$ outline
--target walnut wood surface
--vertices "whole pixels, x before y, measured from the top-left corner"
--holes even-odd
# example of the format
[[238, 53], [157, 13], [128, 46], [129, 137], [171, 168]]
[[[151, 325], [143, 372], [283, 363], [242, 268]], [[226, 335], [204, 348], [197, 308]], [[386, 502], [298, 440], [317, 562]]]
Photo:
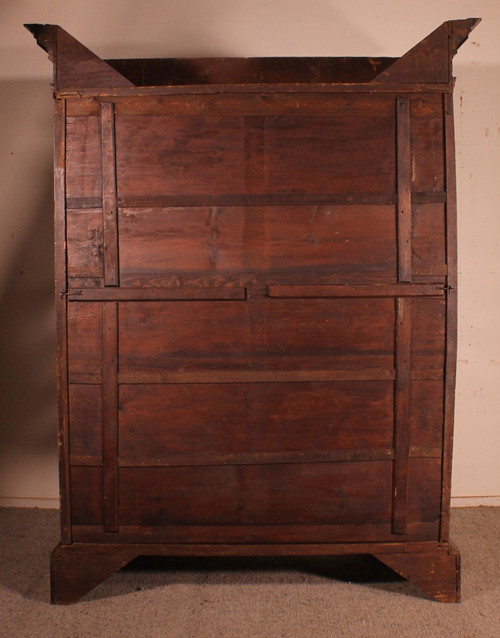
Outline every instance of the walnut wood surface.
[[142, 60], [101, 60], [56, 25], [27, 25], [55, 63], [56, 129], [56, 278], [58, 313], [58, 367], [62, 517], [62, 542], [52, 556], [52, 601], [72, 602], [139, 553], [211, 555], [371, 552], [438, 600], [458, 600], [458, 556], [448, 545], [449, 498], [456, 329], [456, 247], [451, 58], [478, 20], [448, 21], [401, 58], [349, 58]]

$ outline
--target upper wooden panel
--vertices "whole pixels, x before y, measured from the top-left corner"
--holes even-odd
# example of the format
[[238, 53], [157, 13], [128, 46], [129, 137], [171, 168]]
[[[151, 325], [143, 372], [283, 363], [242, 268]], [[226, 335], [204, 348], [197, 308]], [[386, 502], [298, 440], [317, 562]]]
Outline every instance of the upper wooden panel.
[[46, 50], [54, 64], [54, 79], [55, 89], [61, 91], [73, 88], [102, 88], [123, 89], [148, 86], [253, 85], [276, 85], [297, 84], [330, 85], [347, 83], [385, 85], [390, 84], [425, 83], [448, 84], [451, 80], [451, 61], [458, 48], [467, 38], [469, 33], [480, 20], [476, 18], [445, 22], [427, 37], [400, 58], [231, 58], [191, 59], [150, 59], [102, 60], [57, 25], [29, 24], [25, 26], [32, 32], [40, 46]]

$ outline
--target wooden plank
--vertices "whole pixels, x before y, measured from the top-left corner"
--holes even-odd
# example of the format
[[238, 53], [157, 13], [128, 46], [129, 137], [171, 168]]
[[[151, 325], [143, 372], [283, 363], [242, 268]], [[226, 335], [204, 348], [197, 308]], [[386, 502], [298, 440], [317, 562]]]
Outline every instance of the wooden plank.
[[[131, 550], [137, 555], [180, 556], [278, 556], [339, 555], [362, 554], [388, 554], [399, 552], [415, 553], [442, 549], [441, 545], [431, 540], [419, 540], [425, 533], [415, 534], [417, 541], [402, 541], [392, 537], [385, 524], [378, 525], [340, 526], [329, 525], [323, 526], [267, 526], [263, 528], [236, 526], [223, 529], [188, 526], [146, 527], [122, 526], [118, 542], [94, 526], [77, 526], [75, 530], [80, 540], [68, 548], [84, 554], [88, 546], [86, 542], [96, 543], [89, 549], [100, 554], [128, 555]], [[290, 538], [289, 543], [283, 540], [271, 543], [264, 542], [266, 533], [265, 528], [277, 539]], [[209, 540], [209, 533], [215, 539], [218, 532], [224, 534], [228, 540], [222, 543]], [[347, 542], [343, 539], [363, 535], [359, 542]], [[185, 539], [193, 535], [200, 540], [186, 544]], [[311, 535], [311, 541], [307, 543], [302, 542], [306, 534]], [[239, 537], [239, 542], [231, 542], [230, 536]], [[141, 542], [137, 541], [138, 535], [142, 535]]]
[[446, 334], [445, 387], [443, 441], [443, 482], [441, 504], [441, 520], [440, 539], [446, 542], [449, 538], [450, 502], [451, 494], [451, 473], [455, 396], [457, 344], [457, 225], [455, 161], [454, 129], [453, 118], [453, 103], [452, 96], [443, 96], [446, 158], [446, 185], [448, 197], [446, 209], [446, 232], [447, 236], [446, 253], [448, 268], [446, 316]]
[[[182, 95], [193, 94], [220, 94], [224, 93], [241, 94], [256, 94], [303, 93], [364, 93], [373, 94], [374, 88], [373, 84], [341, 83], [337, 84], [267, 84], [223, 85], [205, 85], [142, 87], [104, 87], [73, 89], [55, 90], [54, 95], [62, 98], [79, 97], [86, 98], [99, 97], [106, 98], [123, 97], [136, 98], [140, 96]], [[377, 93], [417, 94], [424, 93], [450, 93], [454, 90], [450, 83], [433, 83], [419, 82], [415, 83], [399, 82], [389, 82], [376, 86]]]
[[[121, 464], [148, 463], [145, 459], [168, 459], [178, 464], [190, 465], [189, 459], [195, 459], [197, 464], [207, 462], [239, 464], [239, 459], [246, 459], [245, 463], [261, 460], [267, 463], [277, 459], [288, 463], [293, 456], [299, 460], [309, 458], [349, 458], [359, 446], [363, 455], [390, 450], [393, 443], [393, 380], [370, 381], [249, 384], [230, 383], [226, 384], [121, 385], [119, 399], [120, 407], [119, 452]], [[182, 421], [183, 437], [178, 436], [178, 425]]]
[[72, 302], [68, 307], [68, 324], [67, 328], [68, 334], [68, 361], [70, 378], [73, 379], [75, 374], [100, 374], [102, 370], [102, 304], [95, 302], [84, 303]]
[[81, 201], [84, 205], [75, 208], [88, 207], [88, 203], [92, 202], [92, 208], [102, 208], [102, 162], [101, 157], [102, 153], [100, 127], [100, 117], [91, 116], [87, 117], [68, 117], [66, 119], [66, 162], [67, 166], [66, 179], [66, 196], [69, 205], [68, 209], [73, 206], [71, 202], [77, 203]]
[[[387, 460], [393, 458], [394, 454], [392, 449], [369, 450], [358, 449], [327, 452], [306, 453], [302, 452], [251, 453], [224, 455], [219, 454], [201, 455], [182, 455], [159, 456], [137, 459], [124, 460], [119, 462], [120, 467], [136, 468], [147, 467], [200, 467], [223, 466], [258, 465], [275, 465], [305, 463], [330, 463]], [[419, 449], [415, 455], [419, 457], [425, 456]], [[429, 452], [426, 457], [435, 456]]]
[[114, 302], [104, 302], [103, 307], [103, 364], [102, 387], [102, 419], [103, 441], [103, 495], [104, 517], [104, 530], [111, 532], [118, 531], [119, 522], [118, 515], [118, 432], [118, 386], [117, 382], [118, 360], [118, 305]]
[[[197, 115], [208, 112], [217, 115], [281, 115], [299, 113], [306, 115], [335, 115], [342, 116], [365, 115], [369, 112], [372, 116], [384, 116], [393, 114], [393, 98], [388, 95], [346, 94], [322, 94], [287, 93], [262, 95], [257, 94], [245, 96], [238, 94], [172, 95], [151, 97], [143, 96], [136, 98], [116, 98], [116, 115], [156, 115], [160, 114], [183, 115]], [[68, 114], [74, 116], [99, 115], [99, 101], [91, 98], [68, 98]], [[424, 101], [415, 102], [415, 111], [417, 115], [432, 112], [433, 104], [430, 100]]]
[[374, 284], [368, 285], [360, 284], [346, 285], [316, 285], [302, 286], [276, 285], [268, 286], [268, 295], [273, 298], [340, 298], [373, 297], [387, 297], [440, 296], [444, 296], [445, 292], [444, 287], [440, 285], [428, 284]]
[[125, 288], [121, 287], [114, 289], [109, 288], [95, 289], [71, 289], [68, 294], [68, 301], [156, 301], [205, 300], [246, 300], [246, 289], [225, 287], [215, 288], [197, 288], [193, 287], [177, 288]]
[[66, 123], [65, 100], [56, 99], [54, 105], [55, 127], [54, 150], [54, 229], [55, 251], [55, 296], [56, 318], [56, 372], [57, 394], [59, 471], [60, 483], [60, 514], [61, 536], [62, 542], [71, 543], [71, 506], [69, 465], [68, 396], [68, 348], [67, 327], [68, 323], [66, 295], [67, 287], [66, 256], [66, 220], [65, 197], [66, 155]]
[[407, 516], [407, 497], [409, 437], [409, 398], [410, 376], [409, 372], [411, 367], [410, 355], [411, 349], [411, 309], [408, 298], [397, 298], [396, 303], [397, 312], [396, 321], [396, 362], [394, 444], [395, 454], [393, 476], [393, 502], [392, 529], [395, 534], [404, 534], [406, 530]]
[[56, 89], [63, 90], [69, 87], [130, 87], [134, 85], [105, 61], [101, 59], [58, 25], [44, 24], [26, 24], [25, 27], [32, 32], [39, 45], [49, 53], [49, 58], [54, 64], [54, 83]]
[[164, 525], [168, 524], [217, 525], [232, 525], [244, 522], [255, 525], [300, 524], [365, 524], [389, 522], [391, 514], [390, 489], [392, 460], [377, 460], [346, 463], [315, 463], [227, 466], [120, 468], [120, 522], [124, 525]]
[[415, 297], [407, 298], [411, 307], [412, 321], [412, 331], [411, 354], [412, 366], [415, 370], [420, 369], [440, 369], [442, 375], [445, 363], [446, 297]]
[[[163, 196], [173, 195], [236, 194], [279, 194], [293, 191], [298, 194], [362, 192], [373, 193], [395, 192], [395, 161], [393, 149], [394, 117], [371, 117], [355, 118], [315, 116], [310, 117], [290, 116], [267, 117], [265, 125], [266, 145], [260, 160], [265, 165], [266, 177], [265, 188], [244, 181], [248, 163], [245, 157], [245, 138], [252, 134], [252, 122], [242, 117], [227, 117], [206, 115], [183, 117], [163, 116], [123, 116], [116, 118], [117, 180], [119, 197], [145, 197], [152, 193]], [[369, 153], [370, 163], [364, 160]]]
[[[350, 204], [383, 205], [397, 204], [397, 197], [395, 193], [329, 193], [297, 194], [293, 193], [263, 194], [225, 194], [215, 195], [208, 193], [197, 195], [169, 195], [165, 196], [152, 194], [141, 196], [135, 196], [117, 197], [117, 206], [126, 208], [163, 207], [183, 207], [211, 205], [216, 206], [261, 205], [265, 206], [280, 205], [295, 205], [299, 202], [303, 205], [337, 204], [342, 205]], [[67, 197], [67, 210], [77, 209], [100, 208], [102, 204], [102, 197]], [[412, 204], [441, 203], [446, 203], [446, 191], [414, 192], [412, 196]]]
[[397, 207], [398, 251], [398, 277], [400, 282], [411, 282], [411, 239], [412, 229], [411, 186], [411, 151], [410, 128], [410, 99], [405, 97], [397, 97], [396, 102], [396, 139], [397, 161], [397, 196], [398, 200]]
[[[212, 276], [219, 286], [238, 277], [252, 283], [267, 283], [268, 278], [297, 283], [323, 280], [327, 277], [343, 280], [356, 274], [363, 280], [368, 276], [386, 276], [396, 280], [396, 249], [392, 240], [395, 234], [395, 210], [393, 206], [349, 204], [338, 205], [305, 206], [295, 204], [287, 206], [223, 206], [122, 208], [119, 212], [120, 244], [120, 278], [122, 286], [157, 286], [168, 277], [175, 277], [186, 286], [200, 285], [198, 278]], [[264, 177], [248, 169], [244, 173], [249, 188]]]
[[[371, 367], [386, 370], [386, 374], [392, 374], [394, 346], [393, 330], [394, 322], [394, 304], [391, 298], [321, 299], [273, 299], [264, 297], [261, 301], [266, 322], [265, 330], [261, 331], [262, 340], [258, 343], [250, 321], [250, 305], [257, 300], [245, 302], [229, 301], [217, 305], [209, 301], [150, 302], [146, 305], [139, 302], [120, 302], [120, 371], [124, 373], [133, 372], [199, 372], [211, 370], [232, 371], [244, 370], [261, 371], [267, 374], [271, 371], [364, 370]], [[371, 316], [371, 321], [366, 323], [366, 316]]]
[[[189, 384], [248, 383], [274, 383], [307, 382], [358, 381], [367, 381], [390, 380], [395, 378], [394, 370], [390, 368], [373, 367], [369, 368], [357, 367], [354, 358], [351, 367], [347, 369], [309, 370], [296, 369], [282, 370], [228, 370], [214, 369], [207, 371], [149, 372], [134, 371], [128, 372], [119, 372], [118, 377], [119, 384]], [[367, 363], [364, 358], [358, 364]], [[75, 380], [79, 378], [75, 376]]]
[[102, 278], [104, 274], [103, 257], [103, 220], [102, 209], [78, 209], [67, 213], [67, 259], [68, 277], [73, 279], [78, 278]]
[[75, 458], [86, 456], [97, 460], [98, 464], [102, 464], [102, 443], [103, 439], [102, 426], [102, 394], [101, 387], [96, 384], [70, 384], [69, 389], [69, 444], [71, 464], [75, 464]]
[[103, 230], [104, 272], [104, 286], [119, 286], [119, 280], [117, 210], [116, 196], [117, 192], [116, 175], [116, 157], [115, 126], [114, 103], [104, 102], [101, 105], [101, 132], [102, 154], [102, 196]]

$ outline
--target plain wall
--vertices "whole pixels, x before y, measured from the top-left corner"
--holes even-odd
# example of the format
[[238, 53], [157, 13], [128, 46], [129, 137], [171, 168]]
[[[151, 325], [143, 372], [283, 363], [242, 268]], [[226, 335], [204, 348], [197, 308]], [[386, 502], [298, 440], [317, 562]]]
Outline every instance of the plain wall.
[[409, 0], [169, 0], [3, 0], [0, 9], [0, 304], [0, 398], [0, 504], [57, 506], [58, 489], [56, 441], [52, 232], [52, 100], [49, 86], [53, 66], [28, 32], [21, 27], [24, 22], [59, 24], [101, 57], [292, 56], [400, 56], [445, 20], [480, 16], [484, 19], [455, 57], [454, 70], [457, 80], [455, 95], [459, 233], [459, 343], [452, 504], [500, 504], [500, 260], [499, 249], [500, 223], [500, 2], [496, 0]]

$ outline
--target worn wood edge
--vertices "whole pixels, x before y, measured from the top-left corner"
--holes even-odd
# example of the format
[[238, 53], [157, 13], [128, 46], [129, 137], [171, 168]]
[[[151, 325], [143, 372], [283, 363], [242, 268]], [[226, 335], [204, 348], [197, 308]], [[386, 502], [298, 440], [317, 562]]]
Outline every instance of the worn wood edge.
[[102, 358], [103, 362], [102, 387], [102, 419], [103, 441], [103, 491], [104, 525], [106, 531], [114, 532], [118, 531], [119, 522], [118, 507], [118, 424], [117, 420], [118, 398], [118, 308], [116, 302], [104, 302], [103, 307], [102, 333], [103, 347]]
[[[293, 451], [273, 453], [269, 452], [254, 453], [198, 454], [161, 454], [155, 457], [127, 456], [120, 455], [118, 459], [118, 467], [183, 467], [233, 465], [237, 466], [243, 465], [315, 463], [348, 462], [390, 460], [394, 459], [394, 449], [390, 448], [376, 449], [334, 450], [327, 452], [297, 452]], [[81, 455], [71, 454], [70, 459], [71, 466], [88, 467], [102, 467], [103, 463], [102, 457], [97, 455]], [[437, 447], [422, 447], [410, 446], [408, 454], [410, 458], [441, 458], [442, 450]]]
[[409, 398], [411, 375], [411, 301], [407, 298], [396, 298], [396, 324], [395, 328], [396, 348], [395, 354], [396, 364], [395, 392], [394, 401], [394, 443], [395, 455], [393, 467], [393, 476], [392, 527], [393, 533], [402, 534], [406, 533], [406, 527], [408, 500], [408, 469], [409, 447], [409, 413], [410, 403]]
[[[117, 204], [119, 208], [164, 208], [187, 207], [228, 206], [271, 206], [344, 205], [395, 205], [397, 201], [397, 194], [388, 192], [382, 193], [350, 193], [296, 194], [264, 194], [184, 195], [140, 196], [117, 196]], [[67, 210], [73, 210], [102, 209], [102, 199], [98, 197], [67, 198]], [[437, 203], [446, 203], [446, 195], [445, 191], [430, 191], [428, 192], [411, 192], [412, 204]]]
[[218, 555], [222, 556], [231, 555], [240, 556], [302, 555], [331, 555], [356, 554], [391, 554], [395, 552], [401, 553], [416, 554], [441, 550], [440, 545], [434, 541], [387, 541], [377, 542], [364, 541], [348, 543], [258, 543], [119, 543], [104, 542], [96, 543], [76, 542], [64, 548], [68, 553], [83, 554], [89, 550], [93, 550], [97, 554], [109, 554], [173, 556], [177, 555], [194, 556]]
[[66, 135], [65, 100], [56, 99], [54, 105], [55, 122], [54, 153], [54, 225], [55, 295], [56, 317], [56, 373], [57, 395], [58, 429], [59, 485], [60, 503], [60, 518], [61, 538], [63, 542], [71, 542], [71, 515], [69, 453], [69, 413], [68, 390], [69, 380], [68, 369], [67, 322], [67, 303], [66, 299], [67, 285], [66, 246], [65, 184], [65, 157]]
[[238, 85], [234, 84], [226, 85], [173, 85], [123, 88], [81, 87], [69, 88], [55, 91], [55, 97], [127, 97], [195, 94], [203, 95], [210, 94], [235, 93], [292, 93], [296, 92], [305, 93], [373, 93], [376, 89], [376, 93], [392, 93], [400, 95], [411, 95], [417, 93], [451, 93], [453, 89], [452, 83], [392, 83], [376, 84], [372, 83], [360, 84], [252, 84]]
[[406, 97], [397, 97], [396, 102], [396, 143], [397, 159], [396, 163], [397, 171], [397, 239], [398, 267], [398, 276], [399, 282], [411, 282], [412, 278], [412, 207], [411, 184], [411, 164], [412, 160], [411, 151], [410, 118], [410, 100]]
[[361, 284], [319, 285], [268, 285], [268, 296], [275, 298], [319, 298], [382, 297], [444, 296], [445, 290], [443, 286], [438, 283], [434, 284], [417, 284], [404, 283], [400, 284]]
[[[293, 370], [260, 372], [248, 370], [239, 370], [233, 371], [221, 370], [185, 372], [122, 372], [118, 374], [118, 384], [159, 384], [166, 383], [187, 384], [194, 383], [198, 384], [209, 383], [230, 383], [309, 382], [307, 381], [318, 382], [389, 380], [395, 379], [394, 367], [389, 370], [379, 368], [358, 371], [340, 370], [313, 371]], [[101, 373], [72, 372], [69, 377], [69, 384], [101, 384], [102, 377]], [[410, 371], [410, 380], [434, 380], [443, 379], [443, 369], [424, 369], [416, 368]]]
[[52, 604], [70, 604], [75, 602], [108, 577], [123, 567], [137, 556], [132, 552], [102, 552], [92, 544], [86, 545], [84, 549], [73, 544], [69, 545], [61, 543], [55, 547], [50, 558], [50, 592]]
[[457, 331], [458, 316], [457, 301], [457, 199], [455, 169], [455, 153], [453, 111], [453, 96], [443, 96], [444, 108], [446, 185], [447, 193], [446, 216], [446, 250], [448, 270], [447, 285], [446, 330], [446, 351], [444, 389], [444, 414], [443, 437], [441, 515], [440, 541], [446, 542], [449, 536], [449, 523], [450, 519], [452, 464], [454, 419], [457, 351], [458, 344]]
[[461, 564], [460, 555], [457, 549], [448, 543], [442, 544], [430, 550], [426, 549], [413, 553], [386, 553], [372, 552], [375, 557], [394, 571], [417, 586], [425, 593], [436, 601], [446, 603], [459, 603], [461, 598]]
[[119, 286], [118, 218], [117, 199], [116, 158], [115, 124], [114, 103], [104, 101], [101, 105], [101, 151], [102, 173], [102, 209], [103, 245], [104, 286]]

